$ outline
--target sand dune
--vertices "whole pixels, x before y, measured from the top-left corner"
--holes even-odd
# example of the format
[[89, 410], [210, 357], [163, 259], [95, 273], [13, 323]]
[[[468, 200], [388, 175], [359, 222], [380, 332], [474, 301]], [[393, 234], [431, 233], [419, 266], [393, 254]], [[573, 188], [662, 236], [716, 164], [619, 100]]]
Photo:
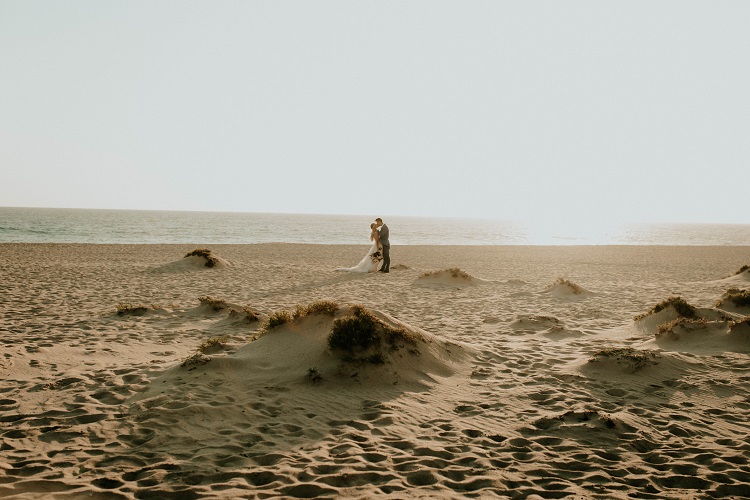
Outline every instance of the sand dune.
[[559, 278], [558, 280], [544, 289], [543, 293], [562, 300], [581, 300], [589, 297], [593, 294], [579, 285], [563, 278]]
[[750, 290], [734, 288], [730, 288], [722, 294], [721, 298], [716, 302], [716, 307], [726, 312], [733, 313], [740, 316], [745, 316], [750, 315]]
[[[748, 247], [393, 247], [394, 266], [410, 262], [396, 273], [343, 276], [330, 271], [331, 263], [351, 260], [362, 248], [277, 244], [216, 247], [231, 265], [217, 270], [153, 272], [191, 249], [178, 245], [5, 245], [0, 312], [3, 347], [0, 367], [0, 497], [13, 499], [246, 498], [749, 498], [750, 326], [742, 313], [717, 300], [739, 284], [718, 280], [749, 259]], [[425, 282], [418, 269], [448, 269], [456, 262], [484, 286], [469, 286], [450, 274]], [[562, 286], [544, 291], [550, 276], [572, 276], [593, 290], [582, 300]], [[682, 297], [685, 304], [664, 297]]]
[[153, 269], [156, 271], [167, 272], [199, 271], [221, 269], [228, 267], [232, 264], [209, 249], [196, 249], [187, 253], [184, 257], [179, 260], [158, 266]]
[[427, 271], [421, 274], [417, 279], [417, 283], [421, 285], [433, 285], [449, 287], [458, 287], [482, 284], [489, 281], [474, 276], [458, 268], [448, 268], [439, 270]]

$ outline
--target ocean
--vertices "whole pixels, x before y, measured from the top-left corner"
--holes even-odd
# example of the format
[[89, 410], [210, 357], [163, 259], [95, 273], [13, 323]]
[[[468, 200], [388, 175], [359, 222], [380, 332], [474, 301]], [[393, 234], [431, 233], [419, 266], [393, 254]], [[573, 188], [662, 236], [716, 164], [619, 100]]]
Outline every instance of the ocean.
[[[195, 244], [247, 244], [276, 242], [318, 244], [368, 244], [372, 217], [353, 215], [330, 215], [160, 211], [34, 208], [0, 207], [0, 243], [65, 243], [132, 244], [186, 243]], [[750, 224], [636, 224], [606, 227], [578, 227], [573, 220], [562, 226], [550, 225], [543, 227], [510, 221], [474, 219], [383, 216], [390, 229], [392, 245], [700, 245], [743, 246], [750, 245]]]

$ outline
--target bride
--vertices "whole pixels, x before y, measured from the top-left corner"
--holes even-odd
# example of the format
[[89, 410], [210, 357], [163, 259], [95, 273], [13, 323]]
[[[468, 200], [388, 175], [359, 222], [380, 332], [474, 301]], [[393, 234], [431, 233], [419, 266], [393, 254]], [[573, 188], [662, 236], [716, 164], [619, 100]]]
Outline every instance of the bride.
[[382, 251], [382, 247], [379, 242], [380, 236], [375, 223], [370, 224], [371, 232], [370, 239], [373, 243], [364, 258], [355, 267], [349, 268], [338, 268], [337, 271], [346, 271], [358, 273], [368, 273], [378, 271], [382, 265], [383, 260]]

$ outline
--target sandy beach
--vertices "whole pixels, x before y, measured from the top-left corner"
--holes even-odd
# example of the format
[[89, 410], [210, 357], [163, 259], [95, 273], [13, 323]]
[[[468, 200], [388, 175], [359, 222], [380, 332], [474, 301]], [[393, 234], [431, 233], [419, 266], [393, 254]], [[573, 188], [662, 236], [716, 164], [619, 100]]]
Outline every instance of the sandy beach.
[[[271, 244], [207, 246], [217, 260], [208, 268], [205, 257], [184, 255], [205, 245], [2, 244], [0, 268], [0, 497], [13, 499], [238, 498], [750, 498], [750, 307], [737, 298], [750, 284], [750, 247], [563, 246], [557, 247], [503, 246], [490, 247], [394, 246], [390, 274], [353, 274], [333, 271], [358, 263], [368, 246]], [[349, 348], [331, 346], [334, 332], [359, 332], [357, 324], [372, 327], [372, 335]]]

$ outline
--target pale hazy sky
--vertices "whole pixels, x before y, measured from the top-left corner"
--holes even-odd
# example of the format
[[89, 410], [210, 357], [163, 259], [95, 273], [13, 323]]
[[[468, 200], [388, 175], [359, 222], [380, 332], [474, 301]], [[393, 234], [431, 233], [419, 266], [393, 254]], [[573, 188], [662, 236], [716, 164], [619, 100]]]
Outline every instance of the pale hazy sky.
[[750, 223], [748, 192], [750, 161], [750, 1], [665, 2], [337, 1], [74, 1], [0, 0], [0, 206], [22, 206], [445, 216], [562, 221], [592, 220]]

